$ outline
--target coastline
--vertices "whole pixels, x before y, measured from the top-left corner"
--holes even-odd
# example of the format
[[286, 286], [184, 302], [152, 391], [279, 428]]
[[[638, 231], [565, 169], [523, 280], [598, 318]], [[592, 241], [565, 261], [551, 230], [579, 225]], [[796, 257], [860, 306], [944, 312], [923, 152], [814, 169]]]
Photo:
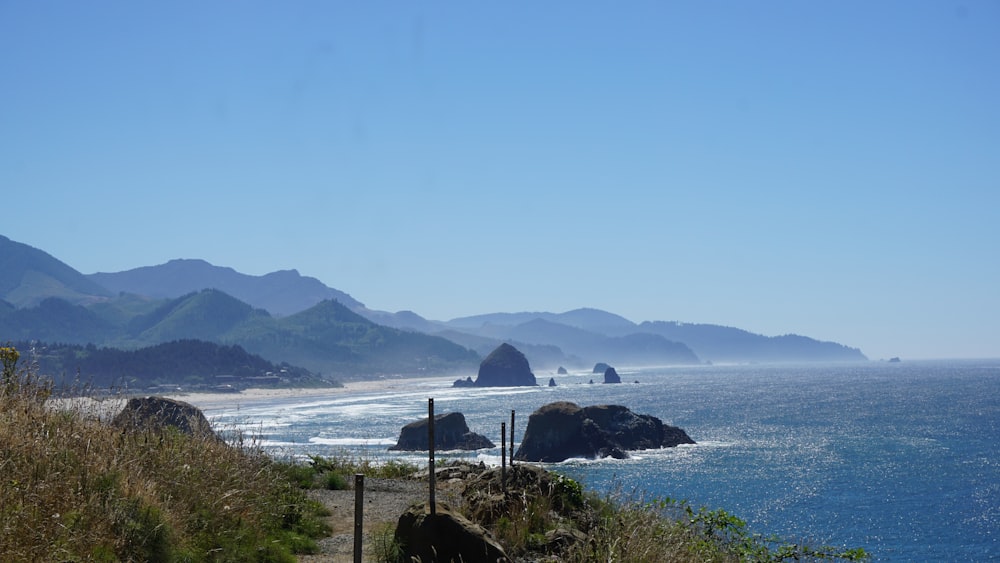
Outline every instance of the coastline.
[[318, 397], [327, 397], [347, 395], [360, 395], [383, 392], [412, 390], [414, 386], [423, 382], [440, 382], [445, 376], [437, 377], [403, 378], [350, 381], [343, 383], [343, 387], [307, 388], [250, 388], [237, 392], [220, 393], [206, 392], [179, 392], [160, 395], [164, 397], [189, 403], [203, 410], [210, 410], [279, 400], [300, 399], [314, 399]]
[[244, 406], [251, 406], [274, 401], [305, 400], [328, 397], [363, 395], [399, 391], [412, 391], [414, 385], [431, 382], [441, 382], [448, 379], [445, 375], [435, 377], [403, 378], [364, 380], [346, 382], [340, 387], [306, 388], [250, 388], [235, 392], [216, 392], [184, 391], [168, 393], [139, 393], [101, 397], [86, 396], [78, 397], [62, 397], [49, 399], [48, 404], [54, 408], [79, 412], [103, 420], [111, 420], [123, 409], [128, 399], [134, 397], [158, 396], [191, 404], [204, 412]]

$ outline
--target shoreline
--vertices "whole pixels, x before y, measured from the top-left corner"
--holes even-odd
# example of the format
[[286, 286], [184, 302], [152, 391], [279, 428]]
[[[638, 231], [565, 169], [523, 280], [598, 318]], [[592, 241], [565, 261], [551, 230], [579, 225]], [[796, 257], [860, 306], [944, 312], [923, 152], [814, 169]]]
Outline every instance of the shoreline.
[[363, 380], [346, 382], [340, 387], [308, 388], [250, 388], [235, 392], [179, 392], [157, 395], [162, 397], [189, 403], [204, 411], [278, 400], [301, 399], [349, 395], [358, 395], [394, 391], [410, 391], [422, 383], [447, 381], [447, 376]]
[[110, 421], [122, 410], [129, 399], [135, 397], [160, 397], [187, 403], [204, 412], [251, 406], [273, 401], [308, 400], [320, 398], [371, 394], [400, 391], [411, 391], [422, 384], [450, 382], [449, 376], [434, 376], [430, 377], [345, 381], [341, 387], [301, 388], [248, 388], [238, 392], [184, 391], [165, 393], [135, 393], [102, 397], [85, 396], [77, 397], [61, 397], [49, 399], [48, 404], [57, 409], [76, 411], [104, 420]]

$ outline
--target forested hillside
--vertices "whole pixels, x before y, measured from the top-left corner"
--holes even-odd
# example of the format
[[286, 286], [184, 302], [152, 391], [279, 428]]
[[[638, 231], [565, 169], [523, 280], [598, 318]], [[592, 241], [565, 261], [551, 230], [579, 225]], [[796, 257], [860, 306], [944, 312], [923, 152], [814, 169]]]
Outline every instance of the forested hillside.
[[38, 373], [52, 378], [58, 386], [70, 388], [91, 387], [100, 390], [118, 388], [139, 389], [162, 386], [186, 389], [236, 390], [252, 386], [331, 386], [339, 383], [318, 377], [303, 368], [273, 363], [238, 346], [230, 346], [189, 339], [169, 342], [133, 350], [122, 350], [91, 345], [54, 344], [39, 342], [17, 342], [13, 344]]

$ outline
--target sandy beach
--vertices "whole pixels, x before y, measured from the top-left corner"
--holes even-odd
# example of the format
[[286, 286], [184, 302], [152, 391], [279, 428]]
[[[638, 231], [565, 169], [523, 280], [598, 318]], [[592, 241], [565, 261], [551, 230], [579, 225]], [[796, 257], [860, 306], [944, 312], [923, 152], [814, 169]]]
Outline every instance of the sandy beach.
[[[236, 406], [245, 406], [272, 401], [300, 398], [306, 400], [318, 398], [400, 391], [412, 391], [414, 387], [423, 383], [442, 381], [443, 377], [428, 377], [424, 378], [398, 378], [345, 382], [342, 387], [312, 388], [251, 388], [236, 392], [221, 393], [203, 392], [181, 392], [156, 395], [188, 403], [206, 411], [230, 408]], [[128, 398], [126, 395], [99, 398], [89, 397], [57, 398], [49, 400], [49, 405], [58, 409], [78, 411], [103, 420], [110, 420], [122, 410]], [[149, 396], [153, 393], [138, 393], [133, 396]]]
[[231, 393], [192, 392], [188, 393], [183, 392], [161, 395], [169, 398], [189, 403], [203, 410], [210, 410], [229, 407], [236, 405], [246, 405], [261, 402], [300, 398], [305, 399], [398, 391], [412, 391], [415, 386], [427, 382], [441, 382], [443, 377], [429, 377], [425, 378], [399, 378], [344, 382], [343, 387], [313, 388], [253, 388]]

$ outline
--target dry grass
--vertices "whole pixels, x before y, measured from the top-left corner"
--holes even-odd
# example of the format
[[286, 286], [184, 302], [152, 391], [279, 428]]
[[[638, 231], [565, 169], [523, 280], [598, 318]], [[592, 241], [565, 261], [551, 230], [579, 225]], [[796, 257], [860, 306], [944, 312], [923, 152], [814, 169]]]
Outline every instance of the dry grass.
[[321, 532], [312, 513], [315, 508], [268, 457], [252, 446], [233, 447], [215, 440], [193, 438], [171, 430], [123, 431], [113, 428], [74, 402], [57, 409], [46, 405], [47, 387], [24, 372], [5, 373], [0, 395], [0, 561], [293, 561], [291, 553], [315, 546], [309, 538]]

